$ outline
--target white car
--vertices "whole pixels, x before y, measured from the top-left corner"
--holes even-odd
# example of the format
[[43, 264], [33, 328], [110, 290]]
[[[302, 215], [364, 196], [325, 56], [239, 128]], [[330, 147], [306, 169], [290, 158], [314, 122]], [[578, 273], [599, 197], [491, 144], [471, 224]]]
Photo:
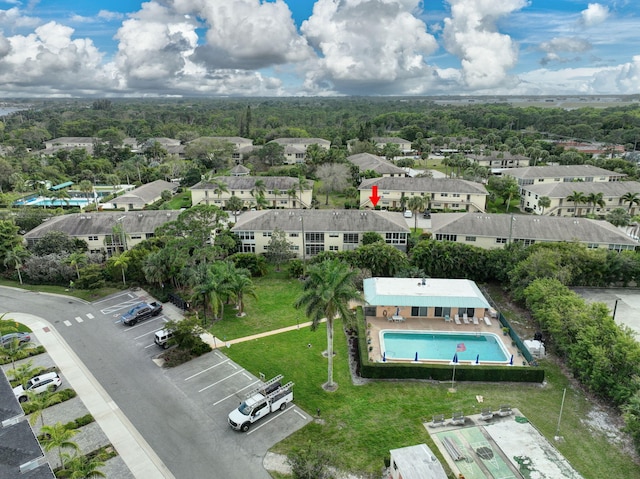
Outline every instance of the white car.
[[411, 210], [405, 210], [403, 216], [406, 218], [412, 218], [413, 214]]
[[21, 403], [28, 400], [27, 392], [33, 392], [39, 394], [48, 390], [55, 391], [61, 384], [62, 381], [57, 372], [50, 372], [34, 377], [28, 381], [25, 389], [21, 384], [13, 389], [14, 395]]

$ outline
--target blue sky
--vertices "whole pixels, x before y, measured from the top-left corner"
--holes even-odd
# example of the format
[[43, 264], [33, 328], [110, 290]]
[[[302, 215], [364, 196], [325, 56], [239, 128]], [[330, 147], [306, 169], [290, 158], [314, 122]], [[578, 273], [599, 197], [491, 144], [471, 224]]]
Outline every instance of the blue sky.
[[146, 2], [130, 0], [0, 0], [0, 92], [4, 97], [141, 96], [307, 96], [356, 95], [627, 94], [640, 93], [640, 6], [636, 0], [577, 1], [573, 0], [299, 0], [154, 0]]

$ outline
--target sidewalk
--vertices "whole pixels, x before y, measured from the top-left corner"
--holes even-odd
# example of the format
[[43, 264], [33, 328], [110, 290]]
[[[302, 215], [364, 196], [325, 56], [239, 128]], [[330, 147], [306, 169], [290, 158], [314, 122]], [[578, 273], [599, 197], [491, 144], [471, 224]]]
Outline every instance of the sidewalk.
[[150, 479], [174, 479], [173, 475], [164, 464], [119, 408], [57, 331], [44, 319], [36, 316], [20, 313], [11, 313], [11, 318], [28, 326], [33, 332], [39, 341], [45, 348], [68, 382], [82, 400], [134, 476], [139, 478]]

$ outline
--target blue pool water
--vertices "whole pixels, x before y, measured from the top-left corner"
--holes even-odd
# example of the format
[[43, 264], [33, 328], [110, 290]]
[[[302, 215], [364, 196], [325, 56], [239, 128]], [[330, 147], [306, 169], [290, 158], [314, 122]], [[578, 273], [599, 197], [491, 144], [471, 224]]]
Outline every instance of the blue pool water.
[[387, 360], [404, 359], [414, 360], [417, 352], [418, 360], [444, 360], [451, 361], [456, 353], [459, 361], [475, 361], [477, 357], [480, 363], [493, 362], [504, 362], [509, 360], [510, 356], [499, 337], [492, 333], [457, 333], [414, 331], [380, 331], [381, 348]]
[[37, 206], [76, 206], [85, 207], [89, 202], [93, 203], [93, 199], [89, 200], [82, 198], [68, 198], [66, 201], [61, 199], [35, 198], [35, 199], [24, 201], [20, 200], [15, 202], [14, 205]]

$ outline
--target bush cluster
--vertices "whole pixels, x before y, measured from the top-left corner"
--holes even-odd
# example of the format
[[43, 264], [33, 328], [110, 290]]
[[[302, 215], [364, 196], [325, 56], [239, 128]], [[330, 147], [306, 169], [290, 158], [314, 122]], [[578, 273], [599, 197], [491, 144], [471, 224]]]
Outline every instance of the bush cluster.
[[[72, 389], [69, 388], [61, 390], [55, 392], [55, 395], [51, 396], [51, 403], [48, 405], [50, 406], [64, 402], [77, 396], [77, 393]], [[25, 415], [28, 415], [32, 413], [37, 409], [36, 405], [27, 401], [21, 404]]]

